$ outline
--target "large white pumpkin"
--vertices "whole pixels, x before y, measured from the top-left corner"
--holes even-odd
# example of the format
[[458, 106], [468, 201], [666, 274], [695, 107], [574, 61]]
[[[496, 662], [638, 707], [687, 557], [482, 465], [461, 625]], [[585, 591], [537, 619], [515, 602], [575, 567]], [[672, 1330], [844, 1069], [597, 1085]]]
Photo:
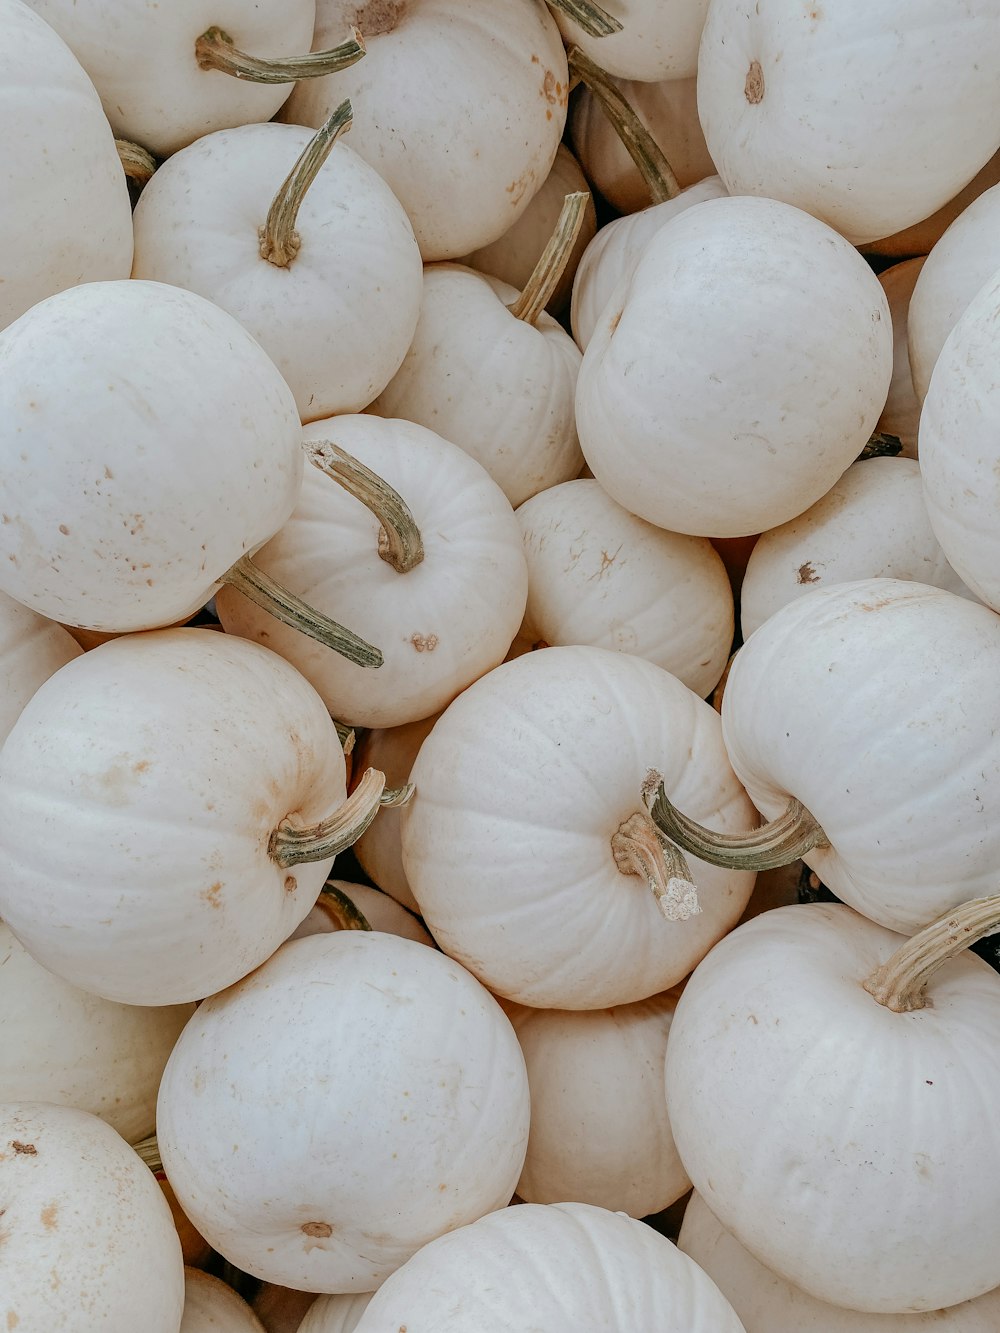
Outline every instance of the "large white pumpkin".
[[83, 650], [63, 627], [30, 610], [0, 592], [0, 745], [8, 734], [27, 702], [43, 682], [63, 665], [80, 655]]

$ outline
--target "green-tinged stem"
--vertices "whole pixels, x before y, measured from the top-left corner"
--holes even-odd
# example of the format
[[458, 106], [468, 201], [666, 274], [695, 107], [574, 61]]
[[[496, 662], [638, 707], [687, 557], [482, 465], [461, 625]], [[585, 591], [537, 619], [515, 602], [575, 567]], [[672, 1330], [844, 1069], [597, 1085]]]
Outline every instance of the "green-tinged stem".
[[287, 267], [300, 250], [301, 239], [295, 227], [299, 209], [305, 195], [341, 135], [349, 130], [353, 122], [352, 102], [345, 100], [335, 110], [306, 146], [272, 200], [265, 223], [259, 228], [259, 251], [262, 258], [278, 267]]
[[379, 522], [378, 555], [400, 573], [407, 573], [421, 563], [424, 557], [421, 535], [412, 513], [402, 498], [389, 484], [336, 443], [326, 440], [319, 441], [307, 440], [302, 443], [307, 459], [367, 507]]
[[338, 930], [353, 930], [372, 931], [372, 927], [367, 918], [348, 895], [328, 880], [321, 893], [316, 905], [331, 919]]
[[355, 747], [356, 739], [356, 735], [355, 730], [338, 721], [333, 719], [345, 756], [350, 755]]
[[546, 0], [550, 7], [558, 9], [590, 36], [600, 38], [622, 31], [623, 26], [620, 21], [591, 0]]
[[252, 562], [248, 555], [243, 555], [220, 580], [234, 587], [250, 600], [283, 623], [310, 636], [343, 656], [356, 665], [368, 668], [378, 668], [384, 659], [380, 650], [312, 607], [279, 584]]
[[159, 1147], [157, 1138], [155, 1134], [133, 1145], [133, 1150], [149, 1168], [153, 1172], [163, 1171], [162, 1162], [160, 1158]]
[[520, 295], [508, 308], [514, 316], [532, 325], [536, 323], [558, 285], [575, 247], [585, 217], [587, 205], [591, 197], [589, 191], [581, 191], [566, 195], [555, 229]]
[[645, 880], [665, 918], [672, 921], [682, 921], [701, 912], [696, 889], [683, 857], [661, 839], [648, 814], [637, 810], [619, 826], [611, 840], [611, 849], [616, 866], [623, 875], [634, 875]]
[[335, 813], [318, 824], [307, 828], [298, 828], [284, 822], [272, 833], [269, 846], [269, 855], [282, 868], [332, 858], [353, 844], [368, 828], [381, 806], [393, 806], [405, 803], [412, 796], [413, 787], [385, 790], [385, 775], [374, 768], [368, 768], [355, 789]]
[[364, 40], [357, 28], [352, 29], [352, 36], [335, 48], [294, 57], [258, 58], [238, 50], [229, 36], [220, 27], [212, 26], [195, 41], [195, 57], [200, 69], [220, 71], [237, 78], [265, 84], [281, 84], [338, 72], [354, 64], [366, 54]]
[[646, 183], [654, 204], [674, 198], [680, 193], [679, 183], [665, 156], [628, 102], [606, 73], [578, 47], [573, 46], [568, 53], [569, 68], [585, 85], [601, 106]]
[[149, 151], [140, 145], [124, 139], [115, 139], [116, 148], [126, 176], [141, 188], [150, 180], [157, 168], [156, 159]]
[[796, 800], [792, 799], [783, 815], [753, 830], [739, 834], [725, 834], [706, 828], [678, 811], [669, 800], [661, 781], [656, 788], [649, 809], [652, 820], [663, 835], [685, 852], [707, 863], [731, 869], [761, 871], [786, 865], [800, 858], [813, 848], [829, 845], [826, 835], [814, 817]]
[[903, 446], [901, 440], [896, 436], [882, 432], [876, 432], [871, 437], [859, 455], [857, 462], [877, 457], [898, 456], [902, 453]]
[[980, 939], [1000, 931], [1000, 896], [990, 896], [969, 901], [940, 917], [904, 943], [862, 983], [864, 987], [879, 1003], [895, 1012], [910, 1012], [927, 1006], [925, 990], [933, 975], [942, 965]]

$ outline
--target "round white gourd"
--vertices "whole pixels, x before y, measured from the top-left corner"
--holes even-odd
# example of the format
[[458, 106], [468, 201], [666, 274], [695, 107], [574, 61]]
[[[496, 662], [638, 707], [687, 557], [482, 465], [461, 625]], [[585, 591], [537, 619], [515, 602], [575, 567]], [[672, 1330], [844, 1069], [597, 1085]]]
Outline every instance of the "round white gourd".
[[0, 151], [0, 196], [8, 202], [0, 214], [0, 330], [44, 298], [79, 283], [128, 277], [132, 258], [131, 211], [127, 184], [110, 127], [92, 83], [64, 41], [19, 0], [0, 0], [0, 113], [5, 129]]
[[63, 665], [81, 655], [82, 649], [64, 628], [30, 610], [0, 592], [0, 745], [8, 734], [27, 702], [43, 682]]
[[291, 256], [265, 257], [258, 229], [264, 226], [272, 200], [313, 136], [303, 127], [267, 123], [242, 126], [203, 137], [164, 163], [142, 191], [134, 216], [136, 244], [133, 277], [165, 282], [197, 292], [232, 314], [261, 343], [293, 391], [303, 421], [361, 410], [375, 398], [396, 372], [413, 337], [421, 301], [423, 265], [406, 213], [381, 177], [343, 141], [335, 144], [301, 201], [293, 229], [300, 249]]
[[302, 433], [307, 446], [321, 447], [326, 440], [343, 448], [397, 491], [410, 510], [422, 537], [423, 559], [402, 573], [383, 554], [379, 517], [313, 466], [307, 469], [296, 509], [278, 533], [256, 555], [255, 564], [294, 592], [380, 644], [385, 661], [376, 674], [300, 633], [283, 625], [231, 587], [219, 590], [215, 603], [226, 631], [259, 641], [285, 657], [313, 683], [335, 718], [351, 726], [383, 727], [400, 725], [441, 710], [461, 689], [502, 661], [520, 625], [527, 593], [527, 570], [518, 524], [508, 501], [484, 469], [454, 444], [418, 424], [356, 414], [312, 423]]
[[301, 1324], [288, 1333], [326, 1333], [353, 1333], [372, 1298], [372, 1293], [351, 1295], [329, 1295], [317, 1297]]
[[915, 459], [886, 457], [863, 460], [851, 466], [825, 496], [792, 521], [762, 534], [749, 557], [741, 589], [741, 621], [744, 640], [785, 604], [816, 588], [868, 578], [884, 577], [907, 580], [938, 587], [967, 598], [972, 595], [949, 564], [932, 530], [924, 499], [920, 468]]
[[917, 457], [917, 436], [921, 403], [914, 391], [908, 345], [909, 311], [912, 295], [926, 258], [921, 256], [894, 265], [880, 273], [879, 279], [888, 300], [893, 330], [893, 371], [886, 402], [877, 425], [877, 431], [896, 436], [902, 444], [902, 455], [911, 458]]
[[494, 478], [514, 508], [541, 490], [577, 476], [583, 461], [574, 421], [574, 398], [582, 354], [557, 321], [543, 312], [534, 324], [517, 317], [509, 308], [519, 293], [500, 280], [455, 264], [430, 266], [425, 270], [423, 297], [415, 336], [398, 371], [373, 406], [382, 416], [404, 418], [436, 431], [471, 455]]
[[[524, 1204], [502, 1210], [434, 1241], [394, 1275], [375, 1295], [356, 1327], [356, 1333], [426, 1333], [522, 1333], [535, 1327], [549, 1333], [579, 1333], [583, 1329], [622, 1333], [656, 1329], [658, 1333], [744, 1333], [740, 1322], [711, 1280], [669, 1241], [641, 1222], [581, 1203]], [[307, 1333], [333, 1333], [333, 1329], [317, 1320]]]
[[919, 442], [925, 498], [933, 530], [951, 564], [973, 592], [994, 609], [1000, 609], [1000, 540], [996, 520], [997, 475], [1000, 463], [1000, 385], [996, 376], [997, 320], [1000, 309], [1000, 271], [976, 295], [948, 337], [935, 366], [920, 418]]
[[528, 600], [520, 637], [550, 645], [593, 645], [642, 657], [669, 671], [703, 699], [711, 692], [724, 670], [733, 639], [733, 595], [724, 564], [708, 539], [669, 533], [635, 517], [606, 494], [595, 480], [577, 479], [539, 493], [517, 510], [528, 562]]
[[595, 477], [614, 498], [642, 518], [671, 531], [719, 537], [748, 535], [768, 529], [799, 514], [829, 489], [866, 444], [885, 401], [892, 370], [892, 332], [887, 299], [868, 265], [846, 241], [817, 219], [778, 201], [745, 197], [709, 200], [672, 218], [650, 241], [631, 274], [616, 288], [586, 349], [577, 388], [577, 425], [584, 454]]
[[301, 426], [291, 392], [269, 358], [236, 320], [200, 296], [164, 284], [130, 281], [85, 284], [47, 298], [0, 334], [0, 506], [0, 587], [11, 596], [52, 619], [102, 630], [136, 630], [174, 623], [193, 614], [214, 592], [221, 577], [239, 558], [269, 538], [292, 512], [302, 480]]
[[994, 1090], [984, 1038], [1000, 1020], [1000, 977], [968, 950], [943, 965], [930, 980], [927, 1007], [895, 1013], [863, 986], [906, 940], [837, 903], [778, 908], [747, 922], [722, 941], [688, 981], [672, 1022], [666, 1057], [666, 1096], [676, 1146], [696, 1188], [723, 1225], [761, 1262], [822, 1301], [883, 1314], [928, 1311], [972, 1299], [1000, 1285], [1000, 1258], [992, 1230], [994, 1174], [1000, 1166], [1000, 1128], [983, 1110]]
[[[385, 932], [433, 947], [435, 942], [415, 915], [386, 893], [366, 885], [333, 879], [328, 881], [315, 905], [288, 939], [296, 939], [350, 928], [339, 899], [327, 892], [332, 889], [339, 895], [343, 895], [367, 921], [372, 930]], [[384, 815], [380, 815], [373, 825], [380, 822]]]
[[184, 1311], [179, 1333], [264, 1333], [263, 1326], [248, 1304], [228, 1285], [220, 1279], [193, 1267], [186, 1267], [184, 1271], [185, 1286]]
[[90, 1333], [97, 1329], [179, 1333], [184, 1295], [182, 1252], [168, 1206], [152, 1173], [118, 1134], [101, 1120], [80, 1110], [36, 1102], [0, 1102], [0, 1199], [4, 1208], [0, 1229], [0, 1304], [8, 1330]]
[[159, 1145], [166, 1173], [185, 1211], [218, 1251], [245, 1271], [272, 1282], [328, 1293], [373, 1290], [427, 1241], [508, 1203], [523, 1162], [528, 1130], [528, 1093], [524, 1062], [513, 1031], [495, 1000], [465, 970], [436, 950], [380, 932], [342, 931], [286, 943], [257, 971], [201, 1005], [176, 1046], [163, 1076], [157, 1113]]
[[341, 808], [346, 796], [344, 757], [335, 728], [313, 687], [277, 655], [245, 641], [207, 630], [177, 629], [115, 639], [65, 666], [35, 694], [0, 751], [0, 849], [5, 871], [0, 887], [0, 914], [41, 964], [81, 988], [123, 1003], [161, 1005], [197, 999], [230, 984], [265, 960], [307, 914], [329, 873], [333, 857], [287, 869], [272, 854], [271, 839], [285, 819], [298, 828], [312, 826]]
[[734, 831], [753, 822], [752, 808], [732, 774], [724, 751], [718, 714], [673, 676], [643, 659], [594, 647], [559, 647], [526, 654], [498, 668], [466, 690], [443, 714], [423, 744], [410, 775], [417, 792], [402, 813], [403, 867], [428, 926], [441, 948], [464, 963], [495, 992], [518, 1002], [544, 1008], [597, 1009], [645, 998], [675, 985], [738, 918], [751, 892], [753, 875], [696, 866], [701, 892], [696, 904], [676, 888], [658, 857], [658, 844], [642, 800], [650, 769], [659, 770], [682, 810], [686, 800], [718, 828]]
[[674, 1146], [663, 1096], [663, 1065], [669, 1028], [676, 1002], [672, 996], [663, 995], [608, 1009], [573, 1012], [508, 1005], [507, 1009], [526, 1059], [531, 1102], [531, 1118], [526, 1159], [516, 1190], [518, 1197], [528, 1203], [554, 1203], [568, 1198], [640, 1218], [663, 1210], [688, 1191], [691, 1186]]
[[113, 1003], [70, 985], [37, 964], [4, 923], [0, 921], [0, 1098], [7, 1101], [41, 1101], [74, 1107], [102, 1118], [131, 1144], [154, 1133], [157, 1090], [165, 1063], [185, 1023], [194, 1011], [192, 1004], [145, 1007]]
[[337, 42], [353, 22], [364, 34], [368, 54], [356, 67], [333, 76], [300, 81], [282, 112], [282, 120], [317, 128], [344, 97], [350, 98], [359, 115], [352, 132], [352, 147], [384, 177], [410, 217], [425, 262], [456, 258], [497, 239], [516, 221], [549, 172], [564, 128], [570, 80], [559, 32], [546, 7], [535, 0], [465, 0], [457, 7], [453, 0], [361, 0], [319, 0], [313, 46], [320, 50]]
[[1000, 88], [992, 73], [1000, 59], [1000, 6], [996, 0], [973, 0], [943, 15], [935, 0], [916, 0], [890, 14], [865, 0], [842, 0], [836, 5], [804, 4], [797, 0], [710, 0], [698, 58], [698, 106], [708, 148], [731, 194], [751, 193], [782, 200], [817, 215], [857, 245], [884, 236], [926, 217], [964, 187], [995, 152], [1000, 135]]
[[881, 924], [909, 935], [956, 904], [994, 889], [1000, 846], [1000, 705], [991, 683], [1000, 665], [1000, 619], [988, 609], [944, 590], [896, 579], [871, 579], [814, 590], [778, 610], [742, 647], [729, 672], [722, 708], [723, 731], [732, 766], [765, 819], [781, 816], [794, 796], [822, 827], [829, 844], [803, 852], [803, 859], [838, 897]]
[[930, 1312], [891, 1314], [873, 1314], [840, 1308], [812, 1296], [780, 1278], [755, 1259], [714, 1217], [703, 1198], [695, 1191], [686, 1208], [677, 1246], [692, 1258], [715, 1281], [739, 1315], [747, 1333], [993, 1333], [1000, 1321], [1000, 1287], [972, 1301]]
[[698, 46], [709, 0], [681, 0], [677, 3], [663, 4], [661, 0], [610, 0], [603, 7], [607, 13], [620, 22], [621, 30], [602, 37], [591, 36], [563, 9], [556, 7], [553, 12], [567, 46], [578, 46], [607, 72], [628, 79], [646, 81], [693, 78], [697, 68]]
[[975, 296], [1000, 267], [1000, 184], [984, 192], [959, 215], [936, 244], [928, 256], [912, 294], [908, 330], [909, 352], [913, 387], [918, 403], [922, 404], [926, 397], [934, 368], [950, 333]]

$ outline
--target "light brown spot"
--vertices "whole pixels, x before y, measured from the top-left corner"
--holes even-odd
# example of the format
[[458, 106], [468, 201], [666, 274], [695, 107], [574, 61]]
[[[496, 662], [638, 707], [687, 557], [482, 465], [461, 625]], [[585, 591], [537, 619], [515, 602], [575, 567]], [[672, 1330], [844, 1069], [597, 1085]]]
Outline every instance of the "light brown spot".
[[546, 70], [543, 81], [542, 90], [545, 99], [551, 104], [555, 105], [558, 100], [558, 94], [560, 90], [560, 86], [557, 82], [554, 73], [550, 70]]
[[624, 312], [622, 308], [616, 315], [615, 314], [612, 318], [609, 325], [609, 336], [613, 335], [619, 325]]
[[52, 1203], [42, 1209], [40, 1215], [40, 1219], [44, 1227], [50, 1231], [56, 1229], [58, 1209], [57, 1204]]
[[323, 1222], [308, 1222], [301, 1225], [301, 1231], [305, 1234], [311, 1237], [322, 1238], [328, 1238], [332, 1235], [333, 1229], [330, 1224]]
[[201, 896], [204, 901], [208, 902], [211, 907], [217, 910], [221, 908], [221, 892], [223, 885], [221, 881], [216, 881], [207, 889], [202, 892]]
[[288, 893], [294, 892], [297, 887], [297, 880], [295, 876], [291, 875], [287, 875], [284, 880], [284, 890]]
[[37, 1150], [34, 1144], [27, 1144], [17, 1141], [12, 1141], [11, 1145], [16, 1155], [24, 1155], [37, 1156]]
[[7, 1329], [12, 1330], [19, 1324], [19, 1316], [12, 1310], [7, 1313]]
[[69, 535], [70, 531], [67, 525], [61, 523], [58, 527], [59, 532], [64, 535]]
[[805, 562], [798, 568], [796, 578], [798, 584], [812, 584], [820, 581], [813, 564]]
[[760, 104], [764, 96], [765, 88], [762, 68], [759, 61], [755, 60], [750, 64], [745, 83], [745, 95], [748, 102], [752, 105]]
[[416, 633], [411, 636], [410, 642], [418, 653], [429, 652], [433, 652], [439, 644], [438, 636], [431, 634], [426, 636]]
[[394, 30], [405, 16], [408, 7], [407, 0], [368, 0], [368, 2], [359, 4], [355, 12], [354, 22], [366, 38]]

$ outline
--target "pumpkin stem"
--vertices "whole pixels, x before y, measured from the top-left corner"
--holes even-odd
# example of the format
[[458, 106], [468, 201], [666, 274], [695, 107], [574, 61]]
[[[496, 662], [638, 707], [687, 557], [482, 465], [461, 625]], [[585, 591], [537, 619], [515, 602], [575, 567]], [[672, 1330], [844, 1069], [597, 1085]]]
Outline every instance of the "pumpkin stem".
[[299, 864], [332, 858], [353, 844], [368, 828], [381, 806], [399, 806], [409, 800], [413, 792], [412, 784], [387, 791], [385, 774], [373, 768], [368, 768], [351, 794], [333, 815], [310, 828], [296, 828], [285, 821], [272, 833], [269, 845], [269, 855], [283, 870]]
[[863, 981], [864, 988], [879, 1003], [894, 1012], [910, 1012], [927, 1006], [926, 988], [934, 973], [946, 962], [983, 937], [1000, 932], [1000, 896], [995, 895], [969, 901], [941, 916], [905, 942]]
[[217, 26], [212, 26], [195, 41], [195, 58], [200, 69], [219, 71], [240, 79], [267, 84], [278, 84], [294, 82], [302, 78], [319, 77], [345, 69], [363, 57], [366, 52], [364, 40], [358, 28], [352, 28], [352, 36], [337, 47], [296, 57], [258, 58], [236, 49], [230, 36]]
[[669, 800], [661, 780], [651, 794], [650, 815], [661, 834], [685, 851], [708, 863], [730, 869], [762, 871], [786, 865], [800, 858], [811, 849], [829, 845], [826, 835], [816, 820], [799, 801], [792, 799], [783, 815], [747, 833], [725, 834], [706, 828], [678, 811]]
[[333, 112], [306, 146], [272, 200], [265, 222], [258, 230], [260, 257], [276, 266], [287, 267], [298, 253], [302, 241], [294, 226], [302, 200], [341, 135], [351, 128], [353, 117], [352, 103], [346, 99]]
[[902, 442], [898, 437], [884, 432], [876, 432], [871, 437], [855, 461], [862, 461], [877, 457], [898, 456], [902, 453]]
[[561, 11], [588, 35], [597, 38], [608, 36], [621, 31], [623, 27], [620, 21], [591, 0], [546, 0], [550, 7]]
[[261, 607], [283, 623], [306, 634], [342, 655], [354, 664], [364, 667], [377, 668], [384, 662], [381, 651], [306, 603], [279, 584], [252, 562], [249, 555], [243, 555], [223, 576], [221, 581], [234, 587], [252, 602]]
[[367, 918], [348, 895], [329, 880], [321, 892], [316, 904], [331, 920], [337, 930], [353, 930], [372, 931], [372, 927]]
[[584, 220], [587, 205], [591, 198], [589, 191], [581, 191], [566, 195], [554, 231], [520, 295], [508, 308], [515, 317], [534, 326], [555, 291], [572, 254]]
[[683, 921], [701, 912], [696, 890], [683, 855], [661, 838], [649, 815], [637, 810], [620, 825], [611, 840], [611, 848], [616, 866], [621, 873], [645, 879], [663, 916], [669, 921]]
[[570, 72], [578, 76], [598, 102], [639, 171], [649, 190], [654, 204], [675, 198], [681, 191], [676, 177], [665, 156], [624, 96], [607, 74], [578, 47], [574, 45], [567, 54]]
[[130, 141], [116, 138], [115, 145], [126, 176], [141, 188], [150, 180], [157, 168], [156, 159], [149, 151], [140, 145]]
[[164, 1169], [160, 1157], [158, 1142], [155, 1134], [132, 1145], [134, 1151], [154, 1174]]
[[336, 728], [345, 756], [349, 756], [354, 749], [356, 741], [356, 735], [355, 730], [334, 719], [334, 724]]
[[400, 495], [384, 480], [336, 443], [325, 441], [303, 441], [303, 447], [310, 462], [368, 508], [379, 522], [378, 555], [400, 573], [408, 573], [424, 560], [422, 537], [413, 515]]

